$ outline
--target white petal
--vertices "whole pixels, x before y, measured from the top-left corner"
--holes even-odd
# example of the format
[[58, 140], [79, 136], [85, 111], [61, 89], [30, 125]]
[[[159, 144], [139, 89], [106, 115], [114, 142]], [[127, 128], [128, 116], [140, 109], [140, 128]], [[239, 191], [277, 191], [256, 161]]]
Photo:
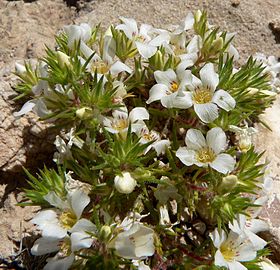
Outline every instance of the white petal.
[[226, 141], [226, 135], [223, 130], [219, 127], [215, 127], [208, 131], [207, 134], [206, 138], [207, 144], [216, 154], [218, 154], [226, 149], [227, 144]]
[[91, 246], [93, 242], [93, 238], [88, 234], [84, 232], [75, 232], [71, 234], [71, 250], [72, 252], [77, 251], [83, 248], [87, 248], [91, 247]]
[[[180, 95], [176, 93], [175, 93], [169, 96], [163, 97], [161, 101], [162, 105], [167, 108], [173, 108], [186, 109], [191, 107], [192, 105], [192, 100], [191, 95], [193, 95], [189, 92], [185, 92]], [[169, 101], [169, 106], [166, 105], [164, 99], [168, 99], [166, 98], [168, 97], [172, 98]]]
[[60, 239], [51, 239], [40, 237], [42, 238], [37, 239], [34, 244], [31, 250], [31, 254], [36, 256], [40, 256], [45, 254], [54, 252], [59, 250], [60, 249], [59, 244]]
[[149, 36], [149, 32], [154, 28], [150, 25], [146, 24], [142, 24], [140, 27], [139, 32], [140, 37], [141, 35], [145, 36]]
[[130, 113], [129, 114], [129, 121], [130, 119], [131, 123], [133, 123], [139, 120], [149, 120], [149, 114], [147, 110], [145, 109], [147, 108], [141, 107], [137, 107], [133, 109], [132, 109]]
[[156, 84], [150, 89], [149, 94], [149, 99], [145, 102], [148, 104], [149, 104], [155, 101], [163, 99], [161, 98], [165, 96], [166, 96], [166, 92], [168, 91], [168, 87], [164, 84]]
[[41, 227], [42, 231], [42, 236], [46, 238], [53, 238], [60, 239], [64, 238], [67, 234], [67, 230], [63, 228], [58, 224], [52, 223], [47, 223], [49, 224], [45, 224]]
[[211, 238], [215, 247], [218, 248], [220, 248], [221, 244], [225, 241], [227, 236], [226, 235], [225, 231], [222, 230], [220, 234], [218, 230], [219, 229], [215, 229], [210, 235]]
[[206, 141], [201, 131], [196, 129], [189, 129], [186, 134], [185, 141], [186, 144], [189, 149], [195, 150], [199, 150], [204, 147], [206, 147]]
[[250, 261], [256, 258], [257, 253], [256, 252], [256, 251], [251, 244], [246, 244], [248, 243], [241, 245], [238, 250], [239, 254], [236, 258], [237, 260], [242, 262], [245, 261]]
[[45, 224], [47, 222], [52, 222], [56, 223], [57, 221], [57, 213], [53, 210], [41, 210], [31, 221], [32, 223], [40, 226], [41, 224]]
[[234, 98], [227, 92], [223, 90], [219, 90], [215, 92], [213, 97], [212, 102], [216, 103], [219, 107], [227, 111], [229, 111], [233, 109], [236, 105], [236, 102]]
[[82, 218], [83, 219], [78, 220], [76, 224], [71, 228], [70, 232], [82, 232], [80, 231], [89, 232], [96, 233], [96, 229], [97, 230], [95, 225], [90, 221], [86, 219]]
[[227, 267], [227, 265], [228, 265], [223, 256], [221, 252], [219, 251], [221, 250], [217, 250], [215, 254], [215, 259], [214, 264], [218, 266], [223, 266]]
[[248, 270], [246, 267], [239, 262], [238, 261], [234, 261], [232, 262], [227, 262], [228, 264], [228, 269], [231, 270]]
[[189, 166], [193, 165], [196, 161], [195, 156], [196, 155], [195, 151], [191, 150], [189, 150], [185, 147], [180, 147], [176, 152], [176, 156], [179, 158], [182, 163], [188, 166]]
[[138, 35], [138, 30], [137, 23], [134, 19], [121, 17], [120, 18], [122, 22], [123, 20], [124, 24], [118, 25], [116, 28], [116, 29], [123, 30], [126, 36], [130, 39], [134, 38], [133, 37], [133, 36]]
[[246, 224], [246, 227], [251, 231], [254, 233], [259, 233], [257, 232], [265, 231], [269, 229], [269, 225], [265, 221], [258, 219], [251, 219], [253, 220], [249, 220]]
[[191, 59], [185, 59], [187, 60], [182, 60], [179, 64], [176, 69], [177, 73], [179, 73], [186, 70], [188, 68], [194, 65], [194, 61]]
[[90, 57], [94, 54], [95, 55], [91, 58], [92, 62], [94, 60], [100, 60], [102, 59], [98, 56], [99, 55], [94, 52], [96, 51], [94, 51], [88, 46], [83, 42], [81, 42], [80, 45], [80, 49], [85, 58], [88, 59]]
[[214, 70], [214, 65], [211, 63], [207, 63], [200, 71], [200, 78], [204, 86], [209, 86], [212, 91], [216, 91], [215, 90], [219, 82], [219, 78], [218, 75]]
[[139, 42], [135, 42], [135, 44], [137, 48], [139, 53], [142, 57], [147, 59], [151, 57], [156, 53], [157, 49], [157, 48], [158, 47], [147, 44]]
[[159, 35], [153, 39], [149, 42], [149, 45], [154, 46], [160, 46], [164, 43], [168, 43], [170, 39], [170, 37], [168, 33], [166, 32], [167, 33], [163, 33]]
[[200, 36], [196, 35], [191, 39], [191, 40], [188, 45], [187, 48], [187, 52], [190, 53], [197, 53], [200, 49], [202, 45], [202, 40]]
[[66, 202], [62, 201], [60, 197], [53, 191], [49, 192], [46, 196], [45, 194], [44, 199], [48, 202], [53, 206], [57, 208], [62, 209], [62, 210], [66, 208], [69, 208], [69, 206]]
[[71, 202], [71, 205], [73, 210], [75, 214], [78, 219], [80, 218], [83, 211], [88, 204], [89, 204], [90, 200], [89, 196], [87, 194], [80, 190], [77, 190], [72, 193], [70, 198]]
[[32, 110], [36, 104], [36, 101], [35, 100], [32, 100], [28, 101], [24, 104], [20, 110], [21, 111], [15, 112], [12, 114], [16, 117], [17, 117], [21, 116], [31, 111], [32, 111]]
[[246, 234], [251, 242], [253, 246], [254, 250], [260, 250], [264, 248], [267, 244], [267, 242], [260, 237], [254, 233], [250, 231], [248, 231], [247, 229]]
[[106, 64], [110, 65], [113, 61], [114, 55], [115, 57], [116, 47], [116, 42], [113, 38], [112, 36], [108, 36], [108, 35], [104, 37], [104, 41], [103, 50], [102, 59]]
[[131, 71], [133, 70], [126, 65], [120, 61], [116, 61], [110, 68], [110, 71], [112, 75], [116, 75], [120, 73], [120, 72], [124, 72], [124, 71], [129, 73], [133, 72]]
[[194, 22], [194, 17], [192, 13], [193, 12], [189, 12], [186, 17], [183, 24], [184, 26], [184, 28], [182, 29], [187, 30], [192, 29]]
[[44, 270], [68, 270], [70, 268], [74, 261], [74, 254], [71, 254], [71, 255], [62, 259], [53, 259], [49, 260], [47, 264], [43, 269]]
[[194, 110], [199, 118], [204, 122], [206, 123], [210, 123], [214, 121], [214, 120], [218, 118], [218, 108], [216, 104], [210, 103], [206, 103], [204, 104], [194, 104]]
[[169, 90], [172, 82], [177, 81], [177, 76], [174, 70], [170, 69], [169, 69], [165, 71], [155, 71], [154, 74], [155, 79], [158, 84], [163, 84], [167, 86]]
[[152, 145], [152, 146], [155, 150], [157, 154], [158, 157], [161, 154], [165, 154], [166, 148], [170, 147], [170, 141], [168, 140], [161, 140], [159, 141], [158, 141], [153, 144]]
[[214, 169], [221, 173], [226, 174], [232, 171], [233, 171], [236, 162], [235, 160], [231, 155], [227, 154], [219, 154], [214, 161], [210, 163], [210, 166]]

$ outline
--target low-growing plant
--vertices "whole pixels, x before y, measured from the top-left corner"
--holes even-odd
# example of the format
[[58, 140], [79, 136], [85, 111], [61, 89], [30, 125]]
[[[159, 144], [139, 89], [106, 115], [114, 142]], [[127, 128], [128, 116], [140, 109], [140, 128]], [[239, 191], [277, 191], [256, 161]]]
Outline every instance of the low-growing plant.
[[143, 23], [139, 28], [134, 19], [121, 18], [121, 23], [104, 31], [100, 25], [93, 28], [86, 24], [66, 26], [56, 37], [56, 49], [47, 48], [45, 57], [39, 60], [36, 67], [29, 63], [16, 65], [16, 73], [22, 81], [17, 85], [18, 98], [26, 99], [26, 103], [14, 116], [19, 117], [32, 110], [44, 121], [55, 127], [57, 135], [54, 143], [57, 149], [54, 158], [58, 168], [44, 168], [35, 176], [26, 171], [30, 187], [25, 190], [25, 205], [39, 205], [43, 209], [31, 220], [42, 232], [42, 237], [36, 240], [31, 250], [32, 255], [55, 254], [47, 261], [44, 269], [195, 269], [199, 270], [208, 269], [252, 270], [265, 269], [267, 251], [266, 242], [256, 234], [267, 229], [267, 224], [257, 217], [268, 198], [270, 179], [266, 169], [267, 165], [259, 161], [263, 153], [257, 153], [252, 143], [252, 135], [258, 131], [253, 127], [255, 123], [262, 123], [260, 116], [273, 102], [277, 90], [279, 65], [273, 57], [267, 58], [260, 54], [250, 58], [241, 66], [236, 65], [239, 55], [232, 43], [235, 34], [224, 32], [207, 22], [207, 13], [198, 11], [193, 14], [189, 13], [179, 25], [170, 30], [159, 29]]

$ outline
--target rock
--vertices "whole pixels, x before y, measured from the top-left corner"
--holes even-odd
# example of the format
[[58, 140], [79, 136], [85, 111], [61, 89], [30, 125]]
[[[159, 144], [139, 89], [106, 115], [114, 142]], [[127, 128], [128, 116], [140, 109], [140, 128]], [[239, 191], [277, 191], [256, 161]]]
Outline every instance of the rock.
[[280, 127], [279, 123], [280, 107], [280, 96], [278, 96], [272, 107], [266, 110], [262, 117], [261, 117], [263, 121], [267, 123], [271, 129], [271, 131], [266, 128], [262, 125], [257, 125], [258, 133], [255, 137], [256, 150], [260, 152], [265, 151], [262, 161], [268, 160], [270, 163], [269, 169], [273, 180], [272, 189], [272, 193], [268, 202], [264, 207], [260, 215], [260, 218], [265, 219], [268, 223], [270, 228], [268, 232], [262, 233], [262, 235], [267, 241], [271, 242], [270, 247], [273, 250], [274, 258], [280, 264], [279, 256], [280, 252], [280, 187], [280, 144], [278, 143], [280, 140]]
[[234, 7], [238, 7], [240, 4], [240, 0], [231, 0], [231, 5]]

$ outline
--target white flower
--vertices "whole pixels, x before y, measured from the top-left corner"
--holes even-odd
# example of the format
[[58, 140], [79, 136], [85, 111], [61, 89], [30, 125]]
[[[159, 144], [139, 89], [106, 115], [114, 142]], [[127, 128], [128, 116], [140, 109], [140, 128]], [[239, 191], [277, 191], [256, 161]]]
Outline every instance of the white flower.
[[200, 79], [190, 73], [189, 79], [187, 82], [187, 87], [191, 92], [191, 100], [187, 102], [194, 105], [194, 109], [199, 118], [205, 123], [209, 123], [215, 120], [218, 116], [218, 107], [219, 107], [227, 111], [231, 110], [235, 107], [236, 103], [232, 96], [227, 92], [221, 89], [216, 91], [216, 89], [219, 83], [219, 79], [218, 75], [214, 70], [214, 65], [211, 63], [207, 63], [200, 71]]
[[136, 132], [146, 125], [145, 124], [143, 120], [148, 120], [149, 118], [149, 114], [147, 110], [143, 107], [136, 107], [130, 111], [129, 115], [126, 108], [127, 107], [125, 107], [118, 110], [114, 110], [112, 113], [113, 117], [109, 118], [104, 118], [103, 123], [105, 127], [105, 129], [114, 134], [116, 134], [120, 133], [121, 135], [125, 135], [127, 132], [129, 125], [131, 125], [131, 130], [132, 132]]
[[144, 152], [145, 155], [150, 149], [154, 149], [156, 152], [158, 157], [160, 154], [164, 154], [166, 150], [166, 148], [170, 147], [170, 142], [167, 138], [167, 140], [162, 140], [160, 139], [160, 135], [155, 131], [149, 131], [147, 127], [148, 126], [143, 126], [139, 131], [138, 129], [137, 135], [141, 138], [139, 142], [139, 143], [144, 144], [151, 142], [154, 142], [148, 146]]
[[138, 260], [153, 255], [155, 251], [154, 242], [154, 231], [150, 228], [146, 226], [139, 222], [134, 222], [128, 229], [123, 232], [119, 233], [117, 236], [110, 244], [111, 247], [115, 248], [117, 255], [124, 258], [129, 259], [133, 259]]
[[159, 208], [160, 218], [159, 224], [162, 225], [170, 225], [171, 223], [168, 211], [167, 205], [165, 203], [163, 206], [162, 204]]
[[157, 47], [162, 45], [165, 42], [169, 42], [169, 34], [165, 31], [160, 31], [160, 34], [155, 37], [152, 36], [153, 32], [156, 32], [151, 25], [143, 24], [141, 25], [139, 31], [138, 28], [137, 23], [134, 19], [121, 17], [120, 18], [123, 23], [117, 26], [116, 29], [121, 30], [122, 30], [129, 39], [134, 41], [137, 49], [140, 55], [145, 58], [149, 58], [153, 56], [156, 52], [157, 51]]
[[208, 165], [219, 172], [226, 174], [230, 172], [234, 169], [235, 164], [235, 160], [230, 154], [221, 153], [226, 149], [227, 145], [226, 139], [226, 135], [222, 129], [218, 127], [215, 127], [208, 131], [206, 137], [206, 141], [200, 130], [194, 129], [189, 129], [186, 134], [185, 141], [187, 147], [181, 147], [177, 150], [176, 155], [185, 165], [190, 166], [194, 164], [200, 167], [207, 167]]
[[217, 229], [210, 235], [214, 245], [217, 249], [215, 256], [215, 265], [219, 266], [223, 266], [231, 270], [244, 270], [248, 269], [240, 262], [250, 261], [256, 258], [257, 253], [250, 242], [245, 240], [235, 233], [231, 231], [227, 237], [226, 233], [222, 230], [220, 235]]
[[248, 238], [251, 242], [254, 247], [255, 250], [259, 250], [264, 248], [266, 246], [267, 242], [258, 236], [256, 233], [268, 230], [268, 224], [262, 220], [254, 218], [257, 216], [253, 215], [248, 218], [244, 215], [241, 214], [237, 216], [237, 219], [233, 220], [233, 222], [229, 224], [229, 228], [236, 233], [245, 238]]
[[84, 23], [83, 23], [79, 25], [69, 25], [64, 27], [64, 30], [68, 38], [68, 46], [69, 48], [73, 48], [74, 44], [78, 42], [80, 39], [82, 42], [86, 42], [90, 39], [92, 30], [91, 31], [91, 27], [88, 24]]
[[151, 268], [142, 261], [138, 260], [132, 260], [134, 266], [136, 266], [138, 270], [151, 270]]
[[47, 97], [48, 91], [48, 82], [43, 79], [48, 77], [48, 67], [46, 63], [42, 62], [40, 62], [37, 68], [38, 76], [39, 78], [43, 78], [38, 80], [37, 84], [32, 87], [32, 93], [38, 98], [35, 98], [26, 102], [19, 111], [12, 114], [16, 117], [17, 117], [21, 116], [31, 111], [35, 112], [39, 117], [43, 117], [50, 113], [46, 106], [45, 101], [43, 97], [39, 97], [43, 92]]
[[53, 238], [60, 239], [64, 238], [67, 234], [67, 232], [82, 231], [86, 228], [91, 228], [92, 231], [96, 227], [88, 220], [81, 217], [83, 211], [90, 201], [90, 198], [83, 191], [77, 190], [70, 194], [69, 193], [66, 201], [64, 201], [59, 197], [57, 196], [55, 192], [50, 192], [43, 198], [58, 209], [58, 210], [49, 209], [40, 211], [32, 220], [32, 223], [37, 225], [42, 232], [42, 236], [46, 238]]
[[[114, 39], [110, 36], [105, 36], [104, 39], [103, 51], [101, 56], [95, 51], [94, 51], [89, 47], [86, 44], [82, 43], [80, 48], [84, 56], [87, 58], [91, 57], [93, 55], [87, 66], [87, 70], [93, 74], [96, 72], [101, 75], [107, 74], [109, 73], [113, 75], [116, 75], [123, 71], [130, 73], [132, 72], [131, 68], [126, 65], [122, 62], [118, 60], [114, 60], [115, 55], [116, 51], [116, 44]], [[86, 61], [83, 58], [80, 59], [83, 65]]]
[[192, 103], [191, 98], [191, 93], [186, 91], [185, 92], [186, 85], [186, 81], [189, 77], [189, 73], [186, 71], [176, 74], [174, 70], [170, 69], [166, 71], [155, 71], [154, 76], [157, 83], [150, 90], [149, 94], [149, 98], [146, 102], [149, 104], [155, 101], [160, 100], [162, 105], [167, 108], [176, 108], [185, 109], [191, 107]]
[[247, 127], [241, 128], [233, 125], [229, 125], [229, 130], [233, 132], [237, 135], [238, 142], [238, 146], [241, 151], [245, 153], [251, 148], [252, 142], [252, 135], [258, 132], [257, 131], [255, 128], [251, 127]]
[[118, 192], [122, 193], [127, 194], [131, 193], [133, 191], [137, 184], [136, 180], [133, 178], [129, 172], [125, 172], [121, 174], [123, 175], [118, 176], [120, 175], [115, 176], [114, 180], [115, 188], [116, 188]]

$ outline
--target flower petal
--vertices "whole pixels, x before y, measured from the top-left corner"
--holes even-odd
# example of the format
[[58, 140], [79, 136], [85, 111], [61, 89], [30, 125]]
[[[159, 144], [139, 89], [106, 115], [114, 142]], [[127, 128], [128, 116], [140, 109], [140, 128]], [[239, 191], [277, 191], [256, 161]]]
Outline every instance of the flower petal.
[[133, 37], [133, 36], [138, 35], [138, 30], [137, 23], [134, 19], [130, 18], [120, 17], [120, 20], [125, 23], [117, 26], [116, 25], [116, 29], [124, 31], [125, 35], [130, 39], [134, 38]]
[[206, 141], [201, 131], [196, 129], [189, 129], [186, 134], [185, 141], [186, 144], [189, 149], [194, 150], [199, 150], [204, 147], [206, 147]]
[[75, 258], [74, 254], [70, 254], [72, 255], [66, 257], [62, 259], [59, 259], [53, 258], [50, 260], [47, 261], [49, 262], [45, 265], [44, 270], [68, 270], [71, 266], [73, 263]]
[[231, 270], [248, 270], [246, 267], [239, 262], [237, 261], [233, 261], [231, 262], [227, 262], [228, 266], [228, 269]]
[[125, 72], [123, 71], [130, 73], [132, 72], [132, 69], [130, 68], [122, 62], [121, 61], [117, 61], [110, 67], [110, 71], [112, 75], [116, 75], [120, 73], [121, 72]]
[[185, 147], [180, 147], [176, 152], [176, 157], [178, 157], [182, 163], [188, 166], [190, 166], [194, 164], [196, 162], [195, 155], [196, 154], [195, 151], [191, 150], [189, 150]]
[[133, 109], [132, 109], [129, 114], [129, 119], [131, 123], [133, 123], [139, 120], [149, 120], [149, 114], [146, 108], [142, 107], [137, 107]]
[[226, 141], [226, 135], [223, 130], [219, 127], [215, 127], [208, 131], [207, 134], [206, 138], [207, 144], [216, 154], [218, 154], [226, 149], [227, 144]]
[[269, 229], [269, 225], [265, 221], [258, 219], [251, 219], [253, 220], [249, 220], [246, 224], [246, 226], [251, 232], [256, 233], [263, 231], [265, 231]]
[[217, 119], [219, 115], [218, 114], [218, 108], [216, 104], [210, 103], [207, 103], [203, 104], [194, 104], [194, 110], [199, 118], [200, 118], [200, 120], [206, 123], [210, 123]]
[[251, 242], [253, 246], [253, 249], [256, 250], [260, 250], [264, 248], [267, 244], [267, 242], [260, 237], [254, 233], [248, 230], [246, 230], [246, 234], [249, 239]]
[[82, 232], [80, 231], [96, 233], [97, 231], [96, 226], [90, 221], [84, 218], [83, 218], [79, 220], [78, 220], [74, 226], [72, 227], [70, 231], [71, 233], [76, 232]]
[[42, 229], [42, 236], [46, 238], [51, 238], [60, 239], [64, 238], [67, 234], [67, 230], [63, 228], [57, 223], [58, 224], [52, 223], [45, 223], [44, 225], [39, 228]]
[[226, 174], [232, 171], [233, 171], [236, 162], [235, 160], [231, 155], [227, 154], [219, 154], [214, 161], [210, 163], [210, 166], [214, 169], [221, 173]]
[[156, 46], [152, 46], [152, 45], [136, 41], [135, 44], [139, 53], [142, 57], [147, 59], [151, 57], [156, 53], [157, 49], [157, 47]]
[[161, 98], [165, 96], [166, 96], [166, 92], [168, 91], [168, 87], [164, 84], [156, 84], [150, 89], [149, 94], [149, 99], [145, 102], [148, 104], [149, 104], [155, 101], [163, 99]]
[[32, 223], [37, 225], [39, 226], [45, 224], [46, 222], [50, 222], [57, 223], [57, 213], [53, 210], [49, 209], [51, 210], [43, 210], [38, 213], [31, 221]]
[[170, 142], [168, 139], [166, 140], [162, 140], [158, 141], [153, 144], [152, 145], [152, 146], [155, 150], [157, 154], [158, 157], [161, 154], [165, 154], [166, 148], [169, 148], [171, 143]]
[[245, 261], [250, 261], [254, 259], [255, 259], [257, 254], [255, 249], [254, 248], [251, 244], [246, 243], [241, 245], [238, 250], [239, 254], [236, 257], [237, 260], [242, 262]]
[[216, 73], [214, 69], [214, 65], [211, 63], [207, 63], [200, 71], [200, 78], [204, 86], [208, 86], [212, 91], [216, 91], [215, 90], [219, 82], [219, 78], [217, 73]]
[[28, 101], [24, 104], [20, 110], [21, 111], [15, 112], [12, 114], [16, 117], [17, 117], [21, 116], [31, 111], [32, 111], [32, 110], [35, 106], [36, 105], [36, 101], [35, 100], [31, 100], [29, 101]]
[[83, 248], [90, 248], [93, 242], [93, 238], [88, 234], [84, 232], [75, 232], [71, 234], [71, 250], [72, 252], [77, 251]]
[[212, 102], [216, 103], [219, 107], [227, 111], [229, 111], [233, 109], [236, 105], [236, 102], [234, 98], [227, 92], [223, 90], [219, 90], [215, 92], [213, 97]]
[[221, 252], [219, 251], [221, 250], [217, 250], [215, 254], [215, 259], [214, 264], [218, 266], [223, 266], [227, 267], [227, 265], [228, 265], [223, 256]]
[[53, 239], [41, 237], [42, 238], [37, 239], [31, 249], [31, 254], [36, 256], [40, 256], [45, 254], [55, 252], [59, 250], [60, 249], [59, 244], [60, 239]]
[[168, 89], [169, 89], [172, 83], [172, 82], [177, 81], [177, 76], [174, 70], [170, 69], [169, 69], [165, 71], [155, 71], [154, 74], [155, 79], [158, 84], [162, 84], [166, 85]]
[[89, 196], [87, 194], [80, 190], [75, 190], [70, 196], [71, 206], [78, 220], [80, 218], [83, 211], [88, 204], [89, 204], [90, 200]]
[[49, 192], [46, 196], [45, 194], [44, 198], [47, 202], [53, 206], [62, 210], [66, 208], [69, 208], [69, 205], [64, 201], [62, 201], [60, 197], [53, 191]]
[[218, 248], [220, 248], [221, 244], [226, 240], [226, 235], [225, 231], [222, 230], [220, 234], [218, 230], [219, 229], [215, 229], [210, 235], [211, 238], [215, 247]]

